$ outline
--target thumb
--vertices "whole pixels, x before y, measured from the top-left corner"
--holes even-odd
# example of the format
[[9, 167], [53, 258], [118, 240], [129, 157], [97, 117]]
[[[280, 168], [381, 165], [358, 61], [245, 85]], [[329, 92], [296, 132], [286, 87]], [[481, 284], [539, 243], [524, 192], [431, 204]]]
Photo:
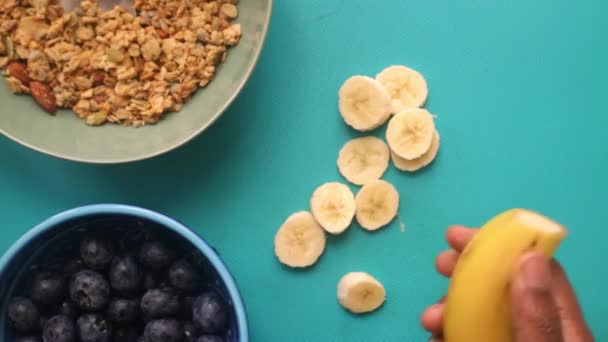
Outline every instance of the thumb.
[[511, 302], [511, 310], [515, 341], [520, 342], [563, 342], [563, 338], [560, 319], [556, 303], [552, 291], [552, 277], [550, 264], [544, 256], [537, 252], [529, 252], [522, 257], [515, 269], [510, 292]]

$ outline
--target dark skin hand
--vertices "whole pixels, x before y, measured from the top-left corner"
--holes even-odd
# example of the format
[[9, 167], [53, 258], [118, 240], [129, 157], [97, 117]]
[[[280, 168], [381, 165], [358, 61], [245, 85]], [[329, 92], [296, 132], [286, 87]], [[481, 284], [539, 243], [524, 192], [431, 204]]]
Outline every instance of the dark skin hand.
[[[563, 269], [556, 260], [548, 260], [539, 253], [531, 252], [522, 256], [514, 270], [511, 282], [511, 308], [515, 342], [591, 342], [595, 341], [589, 328], [586, 323], [574, 291]], [[440, 253], [436, 259], [436, 269], [442, 275], [449, 278], [452, 274], [460, 254], [475, 234], [477, 229], [455, 226], [451, 226], [446, 233], [446, 239], [451, 249]], [[436, 342], [442, 342], [443, 324], [444, 297], [439, 302], [427, 308], [422, 315], [421, 320], [422, 326], [433, 335], [429, 341]]]

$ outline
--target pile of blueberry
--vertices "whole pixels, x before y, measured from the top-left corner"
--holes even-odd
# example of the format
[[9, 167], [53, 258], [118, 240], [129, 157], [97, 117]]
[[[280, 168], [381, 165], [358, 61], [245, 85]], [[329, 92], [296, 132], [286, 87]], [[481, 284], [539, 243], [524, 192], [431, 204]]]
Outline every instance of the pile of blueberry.
[[142, 242], [137, 255], [129, 254], [128, 248], [118, 249], [108, 241], [98, 237], [86, 237], [80, 243], [78, 256], [63, 263], [58, 271], [40, 270], [33, 278], [29, 286], [29, 297], [16, 297], [11, 300], [7, 312], [9, 324], [17, 336], [15, 342], [220, 342], [225, 340], [229, 317], [229, 308], [217, 291], [205, 289], [204, 275], [185, 258], [177, 258], [175, 252], [160, 240]]

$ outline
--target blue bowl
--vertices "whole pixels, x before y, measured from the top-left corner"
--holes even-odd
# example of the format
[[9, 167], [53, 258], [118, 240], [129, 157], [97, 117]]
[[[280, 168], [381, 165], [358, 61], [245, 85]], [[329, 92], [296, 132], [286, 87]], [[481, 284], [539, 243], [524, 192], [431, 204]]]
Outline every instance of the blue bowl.
[[235, 281], [215, 250], [199, 236], [182, 224], [163, 215], [144, 209], [130, 206], [110, 204], [103, 204], [76, 208], [51, 217], [29, 231], [16, 242], [0, 259], [0, 341], [12, 342], [14, 338], [7, 325], [5, 317], [9, 300], [15, 296], [24, 294], [25, 286], [34, 270], [41, 266], [49, 267], [61, 261], [62, 256], [67, 254], [66, 247], [76, 245], [85, 233], [96, 233], [103, 232], [104, 236], [115, 236], [128, 241], [137, 241], [149, 234], [160, 236], [180, 251], [205, 272], [209, 285], [224, 297], [231, 309], [231, 316], [227, 340], [231, 342], [249, 342], [247, 319], [244, 304]]

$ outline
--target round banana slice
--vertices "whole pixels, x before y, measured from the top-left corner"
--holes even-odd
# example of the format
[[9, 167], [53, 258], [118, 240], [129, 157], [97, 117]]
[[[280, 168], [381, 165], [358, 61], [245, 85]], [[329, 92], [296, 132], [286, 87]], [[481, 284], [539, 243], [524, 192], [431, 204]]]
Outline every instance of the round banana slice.
[[420, 108], [425, 104], [428, 96], [428, 87], [425, 78], [418, 72], [405, 66], [396, 65], [388, 67], [375, 77], [385, 88], [391, 98], [391, 104], [393, 113], [397, 113], [403, 109]]
[[393, 163], [397, 169], [404, 171], [414, 172], [419, 170], [427, 166], [433, 162], [437, 155], [440, 145], [440, 138], [439, 133], [436, 131], [434, 132], [432, 141], [430, 149], [425, 153], [421, 156], [415, 159], [409, 160], [400, 157], [391, 151], [391, 155]]
[[399, 205], [399, 194], [393, 185], [383, 180], [376, 180], [363, 186], [356, 196], [356, 219], [363, 228], [371, 231], [379, 229], [387, 225], [396, 217]]
[[388, 146], [383, 140], [376, 137], [369, 136], [367, 137], [357, 138], [349, 141], [343, 146], [339, 153], [337, 163], [340, 173], [350, 182], [356, 185], [363, 185], [371, 181], [376, 180], [381, 178], [387, 170], [390, 158], [390, 151]]
[[357, 314], [371, 312], [379, 308], [386, 301], [386, 292], [384, 286], [376, 279], [367, 273], [361, 272], [351, 272], [343, 276], [339, 282], [337, 288], [337, 292], [338, 302], [345, 308], [353, 313]]
[[310, 201], [311, 212], [319, 224], [328, 232], [332, 234], [339, 234], [343, 232], [350, 226], [355, 214], [356, 207], [355, 202], [355, 198], [351, 190], [346, 185], [336, 182], [332, 182], [324, 184], [315, 190]]
[[435, 129], [434, 117], [427, 111], [423, 109], [411, 109], [398, 112], [389, 122], [386, 133], [386, 138], [391, 150], [399, 157], [410, 160], [420, 157], [430, 149]]
[[291, 215], [283, 224], [280, 228], [275, 237], [275, 254], [282, 263], [288, 266], [297, 268], [310, 266], [316, 262], [322, 254], [325, 248], [326, 243], [326, 239], [324, 231], [310, 212], [302, 211]]
[[339, 91], [339, 109], [342, 116], [346, 123], [353, 128], [360, 131], [367, 131], [375, 129], [385, 123], [391, 115], [391, 106], [390, 97], [381, 83], [373, 78], [366, 76], [351, 76], [342, 86]]

